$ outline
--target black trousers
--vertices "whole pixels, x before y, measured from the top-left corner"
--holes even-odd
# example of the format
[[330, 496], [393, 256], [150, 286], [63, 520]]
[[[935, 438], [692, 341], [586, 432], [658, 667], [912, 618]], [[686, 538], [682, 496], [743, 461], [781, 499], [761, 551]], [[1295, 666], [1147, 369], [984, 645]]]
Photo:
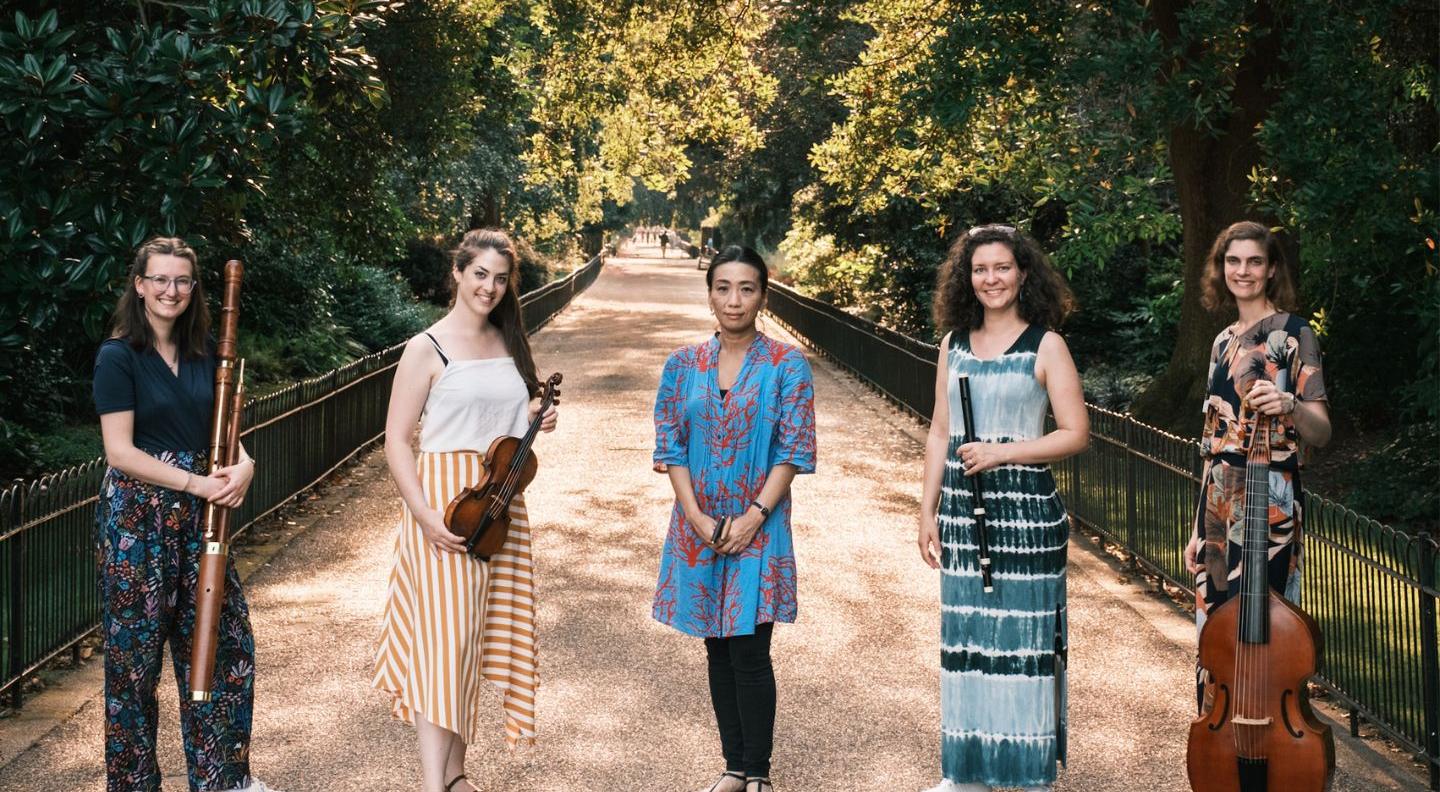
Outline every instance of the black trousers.
[[705, 639], [708, 660], [709, 684], [727, 771], [740, 772], [750, 777], [769, 776], [776, 707], [776, 687], [770, 652], [773, 623], [757, 624], [753, 635]]

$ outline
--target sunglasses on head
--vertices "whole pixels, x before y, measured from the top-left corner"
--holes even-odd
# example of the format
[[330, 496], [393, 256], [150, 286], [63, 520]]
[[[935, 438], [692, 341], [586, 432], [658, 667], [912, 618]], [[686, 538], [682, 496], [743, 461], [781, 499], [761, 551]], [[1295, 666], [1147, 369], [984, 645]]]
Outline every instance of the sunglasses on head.
[[1013, 226], [1001, 224], [987, 224], [970, 228], [967, 232], [966, 237], [972, 237], [979, 233], [990, 231], [1000, 232], [1008, 236], [1013, 237], [1016, 233], [1017, 229]]

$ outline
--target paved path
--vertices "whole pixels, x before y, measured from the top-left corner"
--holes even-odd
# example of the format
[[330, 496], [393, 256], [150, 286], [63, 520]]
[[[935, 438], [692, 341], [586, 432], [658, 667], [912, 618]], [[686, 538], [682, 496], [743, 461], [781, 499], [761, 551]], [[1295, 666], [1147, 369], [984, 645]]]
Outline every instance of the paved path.
[[[542, 470], [529, 491], [538, 567], [541, 674], [539, 746], [510, 756], [503, 747], [499, 706], [488, 711], [493, 726], [471, 750], [470, 774], [488, 790], [630, 792], [702, 789], [720, 767], [700, 643], [649, 620], [650, 601], [671, 497], [666, 479], [650, 471], [651, 410], [658, 373], [669, 350], [708, 334], [702, 278], [691, 261], [613, 258], [598, 282], [533, 340], [542, 373], [564, 371], [561, 428], [538, 443]], [[938, 579], [920, 563], [912, 542], [922, 449], [920, 428], [853, 380], [815, 359], [820, 473], [799, 478], [794, 487], [801, 621], [777, 629], [774, 650], [780, 689], [774, 776], [780, 791], [925, 789], [938, 779]], [[386, 699], [367, 688], [398, 506], [379, 452], [372, 452], [329, 488], [324, 508], [247, 583], [259, 652], [253, 766], [260, 777], [287, 790], [399, 790], [419, 786], [413, 729], [389, 719]], [[1184, 740], [1191, 709], [1193, 632], [1186, 617], [1127, 583], [1083, 538], [1071, 550], [1071, 765], [1062, 773], [1059, 790], [1184, 790]], [[78, 700], [78, 712], [0, 768], [0, 790], [102, 790], [99, 702], [92, 689]], [[1336, 791], [1420, 788], [1410, 771], [1346, 741]], [[184, 772], [176, 731], [173, 680], [162, 692], [162, 764], [172, 775]], [[75, 676], [97, 686], [94, 664]], [[165, 789], [183, 790], [183, 777], [171, 775]]]

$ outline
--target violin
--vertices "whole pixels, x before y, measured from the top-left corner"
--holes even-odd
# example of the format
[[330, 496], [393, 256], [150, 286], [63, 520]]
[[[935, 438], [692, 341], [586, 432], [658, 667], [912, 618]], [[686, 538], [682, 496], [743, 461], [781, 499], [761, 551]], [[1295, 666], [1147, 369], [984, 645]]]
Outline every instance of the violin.
[[1318, 671], [1323, 643], [1317, 623], [1305, 612], [1270, 589], [1267, 578], [1269, 506], [1270, 419], [1260, 415], [1247, 452], [1242, 576], [1239, 595], [1224, 602], [1207, 619], [1199, 639], [1199, 663], [1210, 675], [1203, 712], [1191, 725], [1187, 751], [1187, 773], [1194, 792], [1322, 792], [1329, 787], [1335, 764], [1332, 730], [1315, 717], [1307, 696], [1307, 680]]
[[444, 523], [451, 533], [463, 539], [466, 552], [486, 562], [503, 547], [509, 535], [510, 523], [509, 507], [514, 498], [523, 491], [533, 479], [538, 469], [538, 461], [531, 447], [547, 410], [558, 401], [561, 373], [554, 373], [544, 384], [540, 406], [524, 437], [502, 436], [492, 441], [484, 456], [481, 477], [476, 483], [461, 490], [447, 506], [444, 516]]

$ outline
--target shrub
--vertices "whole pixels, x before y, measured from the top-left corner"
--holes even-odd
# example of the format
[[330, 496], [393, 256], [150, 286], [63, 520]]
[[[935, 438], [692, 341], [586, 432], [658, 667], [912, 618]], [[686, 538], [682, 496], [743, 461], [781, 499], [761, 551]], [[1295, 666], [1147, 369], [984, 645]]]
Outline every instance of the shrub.
[[397, 274], [375, 266], [361, 265], [353, 267], [336, 285], [334, 291], [338, 305], [337, 316], [341, 324], [347, 328], [351, 337], [371, 351], [378, 351], [408, 339], [436, 320], [444, 311], [434, 305], [417, 301], [411, 294], [405, 280]]

